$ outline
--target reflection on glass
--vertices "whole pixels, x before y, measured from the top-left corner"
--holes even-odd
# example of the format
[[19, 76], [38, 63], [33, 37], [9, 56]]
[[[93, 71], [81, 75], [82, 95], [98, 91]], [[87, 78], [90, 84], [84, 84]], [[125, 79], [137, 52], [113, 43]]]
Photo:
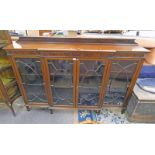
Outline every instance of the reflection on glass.
[[126, 61], [120, 60], [116, 60], [112, 62], [112, 66], [108, 86], [105, 97], [104, 102], [106, 104], [122, 105], [127, 91], [127, 89], [131, 81], [131, 79], [135, 71], [137, 64], [137, 62], [133, 60]]
[[99, 100], [99, 93], [103, 76], [104, 69], [105, 65], [102, 61], [94, 61], [90, 60], [92, 61], [80, 61], [80, 67], [79, 84], [79, 92], [78, 105], [89, 106], [94, 106], [98, 104]]
[[61, 105], [73, 105], [73, 89], [71, 88], [66, 88], [68, 89], [64, 88], [60, 88], [52, 87], [52, 91], [53, 99], [54, 104]]
[[57, 105], [73, 105], [73, 61], [67, 60], [51, 60], [49, 61], [48, 62], [49, 70], [50, 74], [51, 86], [53, 99], [53, 103]]
[[47, 102], [47, 98], [45, 92], [43, 80], [40, 61], [39, 59], [31, 58], [18, 58], [17, 60], [16, 58], [16, 63], [17, 63], [22, 80], [22, 82], [24, 86], [28, 99], [31, 102]]

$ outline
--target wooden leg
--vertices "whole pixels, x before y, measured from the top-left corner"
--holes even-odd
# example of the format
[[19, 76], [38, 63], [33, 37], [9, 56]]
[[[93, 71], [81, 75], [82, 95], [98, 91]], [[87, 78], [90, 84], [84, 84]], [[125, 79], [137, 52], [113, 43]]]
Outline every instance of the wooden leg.
[[121, 112], [121, 114], [124, 114], [126, 110], [127, 109], [122, 109]]
[[12, 103], [10, 103], [6, 101], [6, 104], [11, 111], [14, 117], [15, 115], [16, 117], [16, 114], [13, 107]]
[[101, 113], [101, 110], [97, 110], [96, 113], [99, 114]]
[[26, 106], [27, 111], [30, 111], [31, 110], [29, 106]]
[[12, 106], [12, 104], [10, 108], [14, 117], [15, 115], [16, 117], [16, 114]]
[[50, 109], [50, 114], [53, 114], [53, 109]]

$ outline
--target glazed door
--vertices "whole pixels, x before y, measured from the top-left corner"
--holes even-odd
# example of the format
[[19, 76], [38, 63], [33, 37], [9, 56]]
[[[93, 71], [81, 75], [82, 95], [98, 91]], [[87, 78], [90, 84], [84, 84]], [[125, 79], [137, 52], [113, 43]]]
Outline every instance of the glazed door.
[[111, 67], [110, 74], [107, 87], [106, 92], [103, 103], [107, 106], [123, 106], [123, 104], [124, 104], [127, 92], [130, 85], [133, 77], [137, 69], [137, 66], [139, 62], [138, 60], [122, 60], [116, 59], [111, 61]]
[[102, 91], [103, 91], [102, 88], [104, 87], [105, 77], [105, 73], [107, 65], [106, 61], [100, 60], [85, 60], [80, 59], [78, 62], [77, 69], [78, 78], [77, 79], [77, 107], [98, 107], [100, 103], [100, 99]]
[[46, 104], [48, 103], [47, 98], [45, 91], [43, 76], [42, 72], [40, 59], [36, 58], [15, 58], [16, 68], [17, 66], [18, 70], [17, 72], [19, 73], [21, 82], [24, 89], [24, 91], [26, 95], [26, 99], [28, 102], [29, 103], [35, 103], [39, 104], [46, 103]]
[[48, 73], [50, 77], [49, 82], [51, 92], [52, 100], [52, 106], [61, 107], [74, 107], [75, 103], [75, 89], [76, 71], [76, 63], [73, 59], [69, 58], [49, 58], [48, 60], [47, 58]]

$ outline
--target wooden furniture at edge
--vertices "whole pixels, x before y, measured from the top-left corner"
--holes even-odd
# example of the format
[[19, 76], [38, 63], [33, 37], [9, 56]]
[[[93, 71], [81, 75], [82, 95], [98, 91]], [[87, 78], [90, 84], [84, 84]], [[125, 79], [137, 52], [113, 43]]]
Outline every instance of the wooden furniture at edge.
[[134, 43], [134, 39], [116, 39], [82, 38], [49, 38], [43, 37], [39, 38], [35, 37], [21, 37], [17, 43], [21, 45], [21, 48], [16, 48], [10, 45], [5, 48], [6, 49], [12, 65], [19, 87], [24, 99], [27, 110], [34, 106], [46, 106], [50, 109], [61, 108], [95, 109], [98, 110], [103, 107], [118, 107], [125, 110], [130, 96], [131, 96], [133, 88], [140, 72], [144, 59], [145, 53], [149, 53], [147, 49], [140, 47]]
[[15, 112], [13, 108], [13, 102], [18, 96], [19, 98], [19, 93], [17, 83], [12, 70], [12, 67], [7, 57], [6, 52], [6, 51], [2, 49], [8, 44], [10, 43], [10, 38], [7, 31], [0, 31], [0, 103], [2, 107], [4, 104], [5, 103], [9, 108], [12, 112], [14, 116], [15, 114]]

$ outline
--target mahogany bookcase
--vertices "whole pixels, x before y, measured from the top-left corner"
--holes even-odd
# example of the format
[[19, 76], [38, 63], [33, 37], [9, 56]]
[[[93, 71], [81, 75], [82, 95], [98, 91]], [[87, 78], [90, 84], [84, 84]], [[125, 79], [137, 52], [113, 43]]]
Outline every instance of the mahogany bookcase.
[[46, 106], [51, 109], [60, 108], [98, 109], [104, 107], [120, 107], [121, 109], [125, 109], [143, 64], [145, 54], [149, 52], [147, 49], [140, 47], [134, 43], [134, 39], [112, 39], [90, 38], [57, 38], [35, 37], [21, 37], [17, 42], [20, 46], [16, 47], [13, 45], [9, 45], [4, 49], [6, 50], [14, 71], [16, 79], [27, 108], [29, 111], [31, 107], [38, 106]]

